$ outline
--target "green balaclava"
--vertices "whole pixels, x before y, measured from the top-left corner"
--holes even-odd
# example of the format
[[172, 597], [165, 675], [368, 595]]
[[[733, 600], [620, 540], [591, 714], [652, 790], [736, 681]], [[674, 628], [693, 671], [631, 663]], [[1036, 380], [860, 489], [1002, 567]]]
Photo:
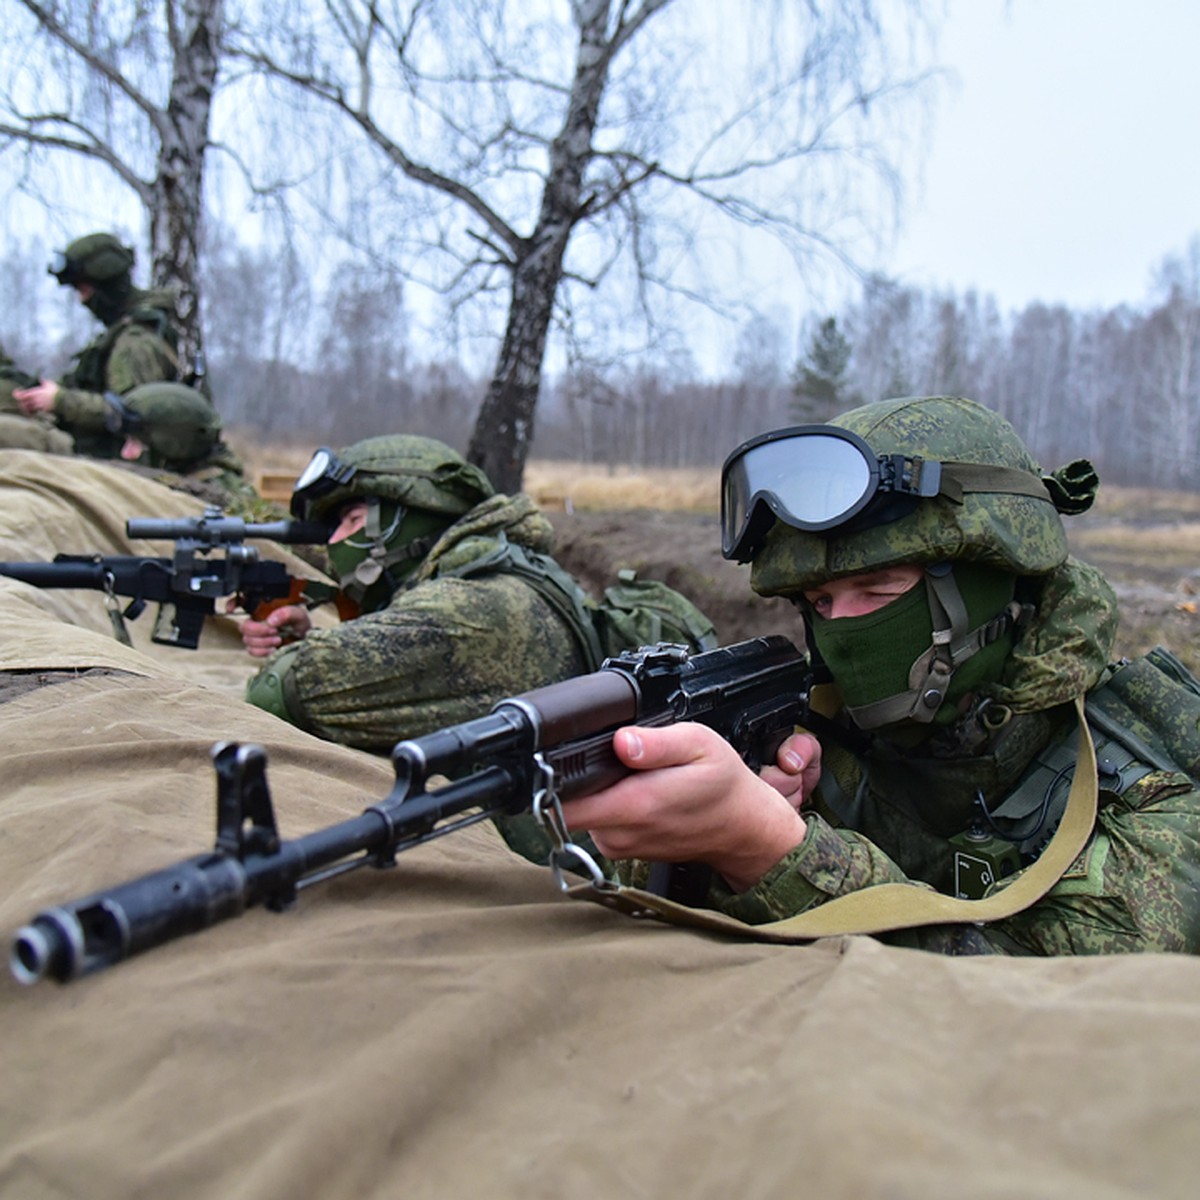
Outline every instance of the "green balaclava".
[[365, 496], [363, 500], [367, 505], [367, 523], [362, 531], [326, 546], [331, 569], [342, 590], [356, 602], [363, 613], [377, 611], [386, 606], [395, 592], [425, 557], [434, 541], [454, 520], [446, 515], [408, 508], [394, 501]]
[[849, 714], [861, 728], [867, 729], [909, 721], [949, 724], [957, 718], [961, 701], [985, 684], [999, 682], [1012, 645], [1020, 607], [1014, 603], [1016, 577], [1010, 573], [964, 561], [948, 567], [965, 608], [967, 635], [951, 646], [954, 664], [949, 675], [931, 671], [934, 636], [933, 612], [940, 608], [938, 567], [927, 568], [918, 584], [880, 609], [864, 615], [828, 619], [818, 615], [806, 601], [801, 603], [816, 651], [833, 676]]

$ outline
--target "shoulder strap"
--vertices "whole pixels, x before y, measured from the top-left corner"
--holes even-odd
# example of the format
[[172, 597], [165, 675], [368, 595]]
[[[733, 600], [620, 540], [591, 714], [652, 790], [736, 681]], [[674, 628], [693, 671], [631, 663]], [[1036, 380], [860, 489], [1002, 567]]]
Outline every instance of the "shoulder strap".
[[575, 898], [589, 899], [631, 915], [654, 916], [665, 921], [761, 941], [798, 942], [820, 937], [854, 934], [874, 934], [927, 925], [990, 922], [1009, 917], [1032, 906], [1050, 890], [1084, 848], [1092, 832], [1097, 814], [1099, 783], [1094, 747], [1081, 696], [1075, 702], [1079, 723], [1075, 774], [1061, 823], [1040, 858], [985, 897], [977, 900], [958, 899], [914, 884], [887, 883], [845, 894], [806, 912], [774, 922], [752, 926], [712, 910], [691, 908], [639, 889], [613, 885], [584, 884], [569, 888], [568, 894]]
[[448, 570], [437, 569], [436, 574], [464, 578], [489, 574], [514, 574], [523, 579], [555, 610], [571, 632], [589, 672], [597, 669], [605, 656], [591, 616], [587, 598], [569, 574], [551, 558], [509, 541], [501, 532], [486, 539], [496, 543], [495, 548]]

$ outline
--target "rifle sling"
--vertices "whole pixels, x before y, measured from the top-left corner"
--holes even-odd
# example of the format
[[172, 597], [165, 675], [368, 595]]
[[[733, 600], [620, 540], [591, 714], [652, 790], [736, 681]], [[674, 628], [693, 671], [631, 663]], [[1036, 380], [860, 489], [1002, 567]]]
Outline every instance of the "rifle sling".
[[688, 907], [634, 887], [603, 888], [590, 884], [574, 886], [567, 892], [572, 898], [592, 900], [633, 916], [652, 916], [671, 923], [768, 942], [800, 942], [822, 937], [856, 934], [873, 934], [928, 925], [990, 922], [1009, 917], [1032, 906], [1052, 888], [1084, 848], [1093, 829], [1098, 807], [1099, 780], [1093, 741], [1085, 717], [1083, 699], [1074, 701], [1080, 722], [1075, 773], [1059, 828], [1037, 860], [989, 895], [977, 900], [961, 899], [908, 883], [887, 883], [848, 893], [797, 915], [761, 925], [749, 925], [713, 910]]

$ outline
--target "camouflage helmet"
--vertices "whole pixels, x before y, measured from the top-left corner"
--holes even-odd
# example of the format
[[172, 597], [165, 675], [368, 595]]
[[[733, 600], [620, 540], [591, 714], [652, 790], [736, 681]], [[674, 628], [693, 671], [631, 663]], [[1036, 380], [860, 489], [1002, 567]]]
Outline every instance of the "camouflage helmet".
[[211, 403], [197, 390], [179, 382], [157, 381], [140, 385], [121, 397], [111, 393], [106, 394], [116, 432], [132, 435], [148, 447], [152, 464], [180, 469], [205, 459], [220, 440], [221, 420]]
[[124, 246], [117, 237], [109, 233], [94, 233], [75, 240], [63, 250], [56, 253], [48, 269], [61, 285], [75, 285], [84, 282], [100, 285], [112, 282], [130, 274], [135, 261], [135, 253], [132, 247]]
[[349, 501], [371, 497], [391, 501], [406, 508], [458, 517], [495, 492], [486, 475], [442, 442], [418, 435], [388, 435], [364, 440], [336, 453], [324, 448], [318, 450], [297, 481], [292, 498], [292, 513], [305, 519], [319, 520], [332, 514]]
[[820, 533], [794, 528], [781, 519], [770, 529], [753, 561], [751, 585], [759, 595], [796, 595], [830, 580], [902, 564], [929, 564], [959, 560], [995, 567], [1022, 576], [1046, 575], [1064, 562], [1069, 551], [1060, 512], [1080, 513], [1092, 504], [1098, 480], [1090, 463], [1082, 459], [1046, 477], [1007, 420], [976, 402], [962, 397], [939, 396], [895, 399], [864, 405], [833, 419], [828, 425], [857, 436], [878, 456], [894, 456], [907, 463], [942, 463], [943, 484], [935, 495], [911, 496], [876, 521], [851, 521]]

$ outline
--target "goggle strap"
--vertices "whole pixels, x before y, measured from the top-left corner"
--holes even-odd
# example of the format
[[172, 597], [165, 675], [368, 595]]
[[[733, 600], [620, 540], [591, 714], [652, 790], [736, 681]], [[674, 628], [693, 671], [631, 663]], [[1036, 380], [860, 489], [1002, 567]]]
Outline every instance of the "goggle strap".
[[993, 465], [953, 462], [942, 463], [942, 473], [940, 494], [955, 503], [961, 503], [966, 493], [988, 493], [1022, 495], [1053, 503], [1050, 493], [1040, 478], [1020, 469]]

